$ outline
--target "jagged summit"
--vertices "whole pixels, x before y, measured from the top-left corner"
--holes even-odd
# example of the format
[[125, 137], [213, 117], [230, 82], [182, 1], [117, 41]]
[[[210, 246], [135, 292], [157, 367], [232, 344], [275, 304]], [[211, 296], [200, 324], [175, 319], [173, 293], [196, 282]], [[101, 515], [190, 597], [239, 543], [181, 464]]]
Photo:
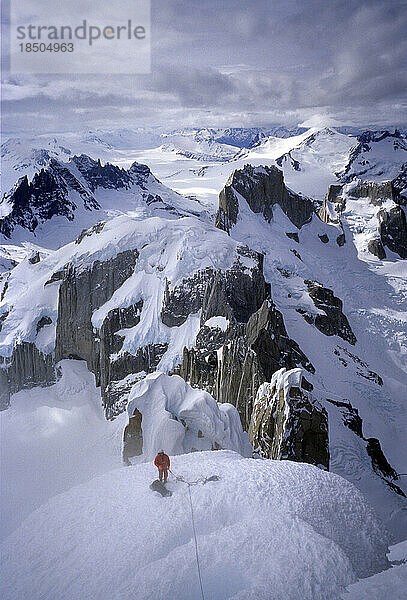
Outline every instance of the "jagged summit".
[[233, 172], [219, 196], [219, 207], [216, 219], [216, 226], [228, 232], [238, 221], [241, 198], [245, 200], [253, 213], [261, 213], [266, 221], [270, 221], [273, 215], [273, 206], [278, 204], [296, 228], [300, 228], [311, 219], [313, 211], [312, 201], [293, 192], [285, 186], [283, 172], [274, 166], [263, 166], [257, 167], [247, 164], [244, 168]]
[[[175, 215], [199, 213], [200, 209], [197, 204], [180, 196], [159, 182], [151, 172], [148, 166], [134, 162], [128, 170], [109, 163], [102, 164], [100, 159], [96, 160], [84, 154], [70, 157], [67, 162], [62, 162], [46, 153], [46, 165], [34, 173], [31, 178], [27, 175], [22, 176], [10, 191], [5, 193], [0, 203], [0, 233], [2, 240], [18, 241], [29, 239], [55, 248], [77, 236], [82, 229], [90, 226], [109, 215], [113, 211], [122, 211], [143, 208], [148, 212], [150, 205], [155, 210], [162, 210]], [[119, 203], [109, 190], [121, 194]]]

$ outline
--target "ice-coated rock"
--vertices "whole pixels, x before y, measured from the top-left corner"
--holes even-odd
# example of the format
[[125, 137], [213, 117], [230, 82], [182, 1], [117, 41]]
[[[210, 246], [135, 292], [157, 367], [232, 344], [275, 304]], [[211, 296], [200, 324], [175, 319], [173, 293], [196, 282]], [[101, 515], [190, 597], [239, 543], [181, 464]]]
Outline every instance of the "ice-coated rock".
[[219, 207], [216, 219], [216, 226], [228, 232], [237, 222], [239, 211], [239, 201], [245, 200], [253, 212], [262, 214], [266, 221], [270, 221], [273, 215], [273, 206], [278, 204], [296, 227], [300, 228], [311, 219], [314, 210], [312, 201], [291, 191], [285, 186], [283, 172], [274, 166], [265, 166], [257, 167], [247, 164], [244, 168], [233, 172], [219, 196]]
[[287, 370], [283, 368], [274, 373], [270, 383], [264, 383], [258, 390], [253, 409], [249, 431], [249, 438], [255, 452], [266, 458], [281, 459], [286, 459], [309, 463], [329, 469], [329, 459], [328, 415], [325, 409], [313, 399], [311, 394], [302, 388], [302, 369]]
[[348, 320], [342, 310], [343, 304], [340, 298], [336, 297], [332, 290], [323, 286], [319, 282], [313, 281], [305, 280], [309, 294], [317, 309], [324, 312], [326, 314], [314, 314], [303, 308], [296, 308], [297, 312], [303, 316], [306, 321], [313, 324], [325, 335], [329, 336], [336, 335], [347, 341], [353, 345], [356, 343], [356, 337], [351, 328]]

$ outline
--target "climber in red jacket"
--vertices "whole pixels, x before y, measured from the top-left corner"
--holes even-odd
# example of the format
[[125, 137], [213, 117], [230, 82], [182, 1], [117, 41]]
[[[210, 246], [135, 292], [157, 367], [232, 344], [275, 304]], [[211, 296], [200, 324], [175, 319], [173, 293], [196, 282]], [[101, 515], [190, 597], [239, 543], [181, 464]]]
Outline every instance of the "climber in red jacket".
[[168, 471], [170, 467], [170, 461], [169, 456], [165, 454], [163, 450], [159, 450], [159, 451], [154, 461], [155, 466], [159, 469], [159, 479], [160, 481], [164, 480], [164, 485], [167, 481], [168, 475]]

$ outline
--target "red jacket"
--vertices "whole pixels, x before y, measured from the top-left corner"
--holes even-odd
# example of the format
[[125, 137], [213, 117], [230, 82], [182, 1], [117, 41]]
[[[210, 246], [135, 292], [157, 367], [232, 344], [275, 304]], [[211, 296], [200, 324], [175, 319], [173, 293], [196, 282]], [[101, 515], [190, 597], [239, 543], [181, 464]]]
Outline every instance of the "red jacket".
[[160, 454], [157, 454], [157, 455], [154, 461], [155, 466], [160, 470], [168, 470], [170, 467], [170, 460], [168, 456], [164, 453]]

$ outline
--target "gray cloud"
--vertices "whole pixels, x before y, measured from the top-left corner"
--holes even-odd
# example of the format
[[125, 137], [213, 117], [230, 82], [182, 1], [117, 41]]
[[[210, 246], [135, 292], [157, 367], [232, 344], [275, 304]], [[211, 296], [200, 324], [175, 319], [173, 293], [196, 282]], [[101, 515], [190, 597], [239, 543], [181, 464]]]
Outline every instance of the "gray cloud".
[[4, 130], [54, 130], [99, 127], [151, 125], [250, 125], [277, 122], [293, 124], [311, 117], [314, 113], [328, 115], [345, 123], [382, 125], [407, 122], [407, 76], [406, 72], [407, 42], [407, 2], [393, 0], [293, 0], [282, 3], [271, 0], [253, 0], [245, 5], [239, 0], [214, 1], [180, 0], [152, 1], [152, 74], [143, 76], [28, 76], [10, 77], [4, 87]]

